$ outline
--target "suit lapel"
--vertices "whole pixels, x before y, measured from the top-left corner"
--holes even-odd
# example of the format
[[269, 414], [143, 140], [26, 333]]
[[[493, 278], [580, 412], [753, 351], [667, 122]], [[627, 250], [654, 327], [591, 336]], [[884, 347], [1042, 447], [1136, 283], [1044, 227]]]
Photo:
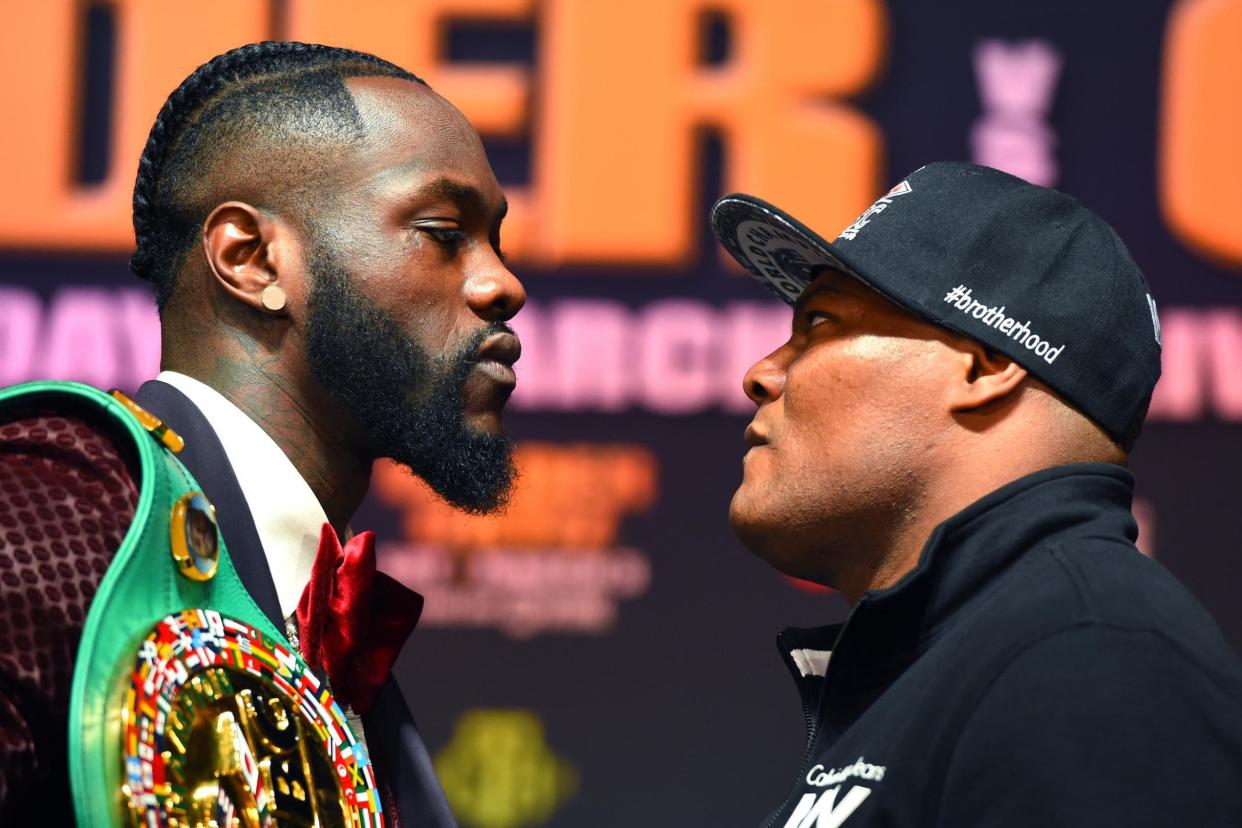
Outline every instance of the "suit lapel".
[[456, 823], [435, 773], [432, 761], [397, 683], [390, 674], [378, 693], [372, 707], [362, 719], [368, 746], [373, 757], [377, 758], [377, 768], [389, 782], [389, 786], [395, 796], [403, 828], [454, 828]]
[[162, 420], [185, 440], [185, 447], [177, 456], [194, 477], [216, 509], [220, 530], [242, 583], [264, 613], [282, 631], [285, 627], [273, 578], [249, 508], [231, 465], [215, 431], [199, 409], [181, 392], [169, 384], [153, 380], [143, 384], [134, 397], [137, 403]]

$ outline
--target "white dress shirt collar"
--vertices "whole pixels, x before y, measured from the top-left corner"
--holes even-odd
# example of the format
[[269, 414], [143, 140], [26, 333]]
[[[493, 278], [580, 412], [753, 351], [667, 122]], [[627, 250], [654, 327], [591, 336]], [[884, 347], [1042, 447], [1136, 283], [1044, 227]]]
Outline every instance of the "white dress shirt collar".
[[213, 388], [186, 375], [170, 371], [163, 371], [155, 378], [180, 390], [202, 412], [218, 436], [248, 505], [274, 581], [282, 616], [288, 618], [294, 613], [312, 569], [321, 529], [328, 518], [315, 494], [280, 447], [245, 413]]

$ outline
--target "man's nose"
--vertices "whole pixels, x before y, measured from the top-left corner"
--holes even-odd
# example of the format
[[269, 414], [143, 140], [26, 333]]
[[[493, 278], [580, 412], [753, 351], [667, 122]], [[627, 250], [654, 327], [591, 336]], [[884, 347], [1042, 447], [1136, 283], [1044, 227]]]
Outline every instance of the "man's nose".
[[748, 398], [757, 405], [777, 399], [783, 392], [786, 375], [786, 360], [782, 358], [788, 346], [786, 345], [769, 354], [750, 367], [743, 378], [743, 389]]
[[471, 309], [481, 318], [489, 322], [504, 322], [514, 317], [524, 305], [526, 300], [525, 290], [519, 279], [497, 258], [492, 266], [472, 277], [466, 282], [466, 300]]

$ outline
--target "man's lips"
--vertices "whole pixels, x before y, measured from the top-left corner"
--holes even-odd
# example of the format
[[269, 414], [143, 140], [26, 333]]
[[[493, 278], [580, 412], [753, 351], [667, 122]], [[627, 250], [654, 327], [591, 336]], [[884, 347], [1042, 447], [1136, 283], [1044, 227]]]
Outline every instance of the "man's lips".
[[753, 422], [747, 426], [744, 435], [744, 439], [747, 445], [752, 448], [760, 446], [767, 445], [768, 441], [766, 435]]
[[516, 335], [506, 332], [500, 332], [488, 337], [480, 346], [475, 356], [476, 368], [501, 385], [515, 386], [517, 377], [512, 365], [521, 357], [521, 343]]

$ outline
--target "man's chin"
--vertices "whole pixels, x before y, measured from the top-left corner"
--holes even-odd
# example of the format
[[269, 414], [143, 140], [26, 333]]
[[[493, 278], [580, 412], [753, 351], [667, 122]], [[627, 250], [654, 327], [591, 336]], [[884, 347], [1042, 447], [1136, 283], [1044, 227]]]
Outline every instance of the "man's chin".
[[730, 505], [729, 518], [732, 529], [744, 546], [757, 556], [776, 566], [770, 555], [770, 551], [776, 539], [772, 520], [766, 520], [763, 511], [750, 495], [744, 484], [734, 495]]
[[484, 515], [499, 513], [508, 505], [518, 471], [514, 464], [511, 444], [500, 434], [494, 434], [476, 429], [467, 422], [462, 433], [463, 441], [446, 448], [431, 461], [406, 463], [414, 474], [422, 478], [435, 493], [452, 506], [471, 514]]
[[825, 585], [821, 564], [804, 545], [804, 540], [790, 534], [789, 520], [763, 508], [763, 504], [750, 499], [745, 484], [734, 496], [730, 505], [729, 519], [732, 529], [740, 541], [749, 551], [784, 575]]
[[433, 475], [422, 474], [412, 467], [407, 467], [414, 474], [424, 480], [436, 495], [453, 508], [472, 515], [481, 516], [495, 515], [503, 512], [509, 504], [513, 491], [513, 482], [515, 475], [511, 473], [506, 479], [486, 488], [463, 486], [460, 482], [438, 479]]

